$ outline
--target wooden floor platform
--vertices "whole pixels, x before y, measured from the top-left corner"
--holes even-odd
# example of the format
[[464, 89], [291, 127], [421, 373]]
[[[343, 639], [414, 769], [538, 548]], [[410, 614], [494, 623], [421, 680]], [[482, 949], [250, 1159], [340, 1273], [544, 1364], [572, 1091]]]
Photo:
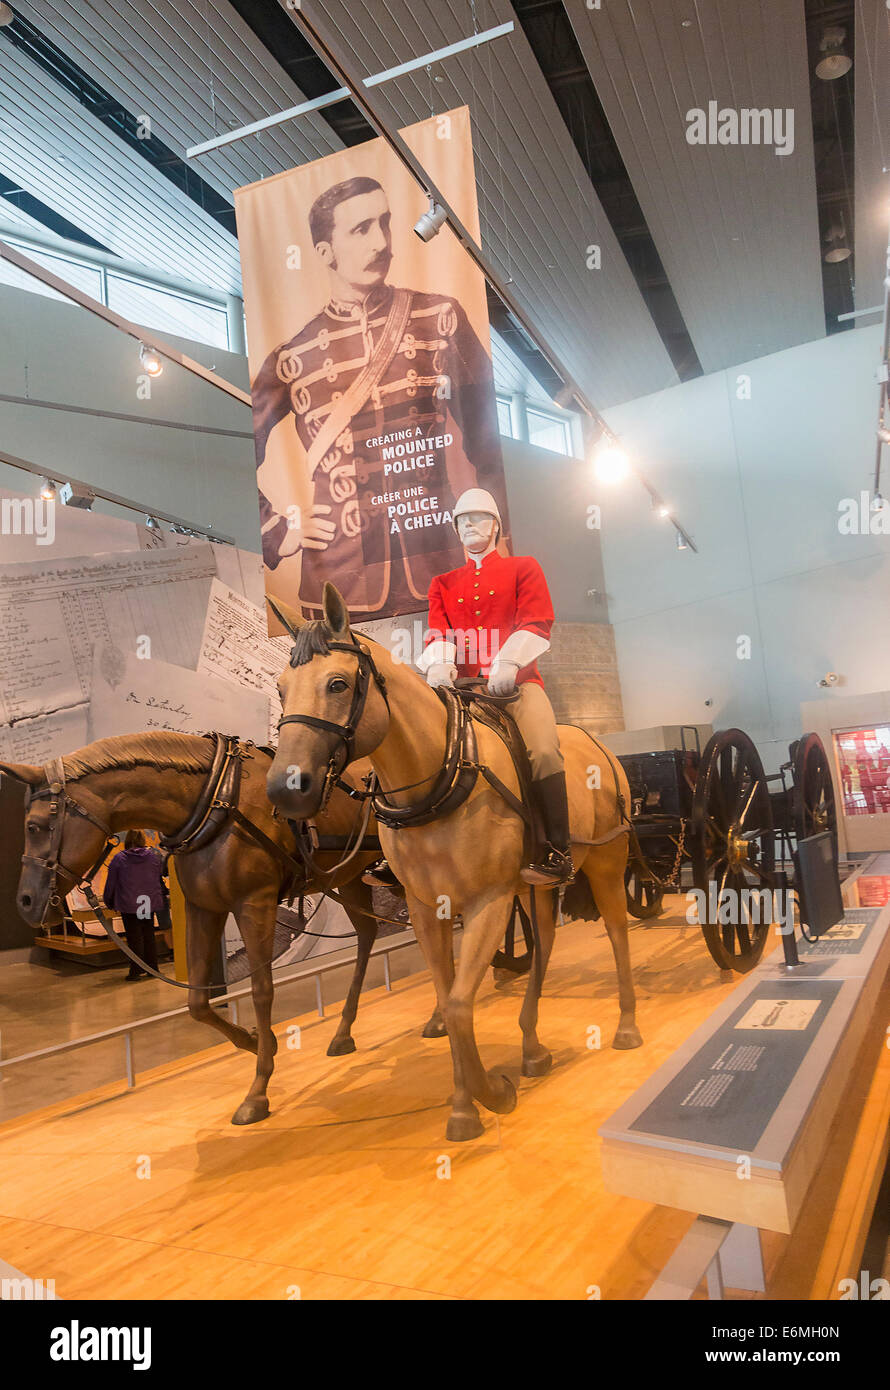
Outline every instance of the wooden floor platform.
[[[444, 1137], [451, 1072], [447, 1040], [423, 1040], [419, 1032], [434, 1003], [425, 974], [365, 995], [356, 1028], [357, 1053], [333, 1060], [324, 1054], [336, 1021], [301, 1017], [301, 1048], [289, 1050], [283, 1024], [268, 1121], [240, 1130], [229, 1119], [248, 1086], [253, 1059], [223, 1045], [144, 1075], [132, 1093], [116, 1084], [0, 1126], [0, 1258], [34, 1278], [52, 1279], [62, 1299], [578, 1299], [642, 1299], [694, 1217], [603, 1191], [596, 1126], [684, 1040], [733, 986], [718, 975], [698, 930], [676, 918], [633, 928], [631, 942], [644, 1047], [628, 1053], [608, 1046], [618, 1018], [613, 962], [602, 924], [573, 923], [559, 930], [543, 1001], [541, 1036], [554, 1053], [555, 1067], [545, 1079], [520, 1081], [518, 1014], [524, 981], [496, 990], [489, 976], [480, 993], [476, 1030], [485, 1064], [504, 1068], [519, 1085], [519, 1105], [499, 1121], [485, 1113], [486, 1133], [470, 1145], [448, 1144]], [[787, 1298], [814, 1296], [800, 1290], [814, 1270], [795, 1272], [788, 1237], [772, 1237], [766, 1260]], [[825, 1229], [802, 1252], [812, 1267], [829, 1238]], [[870, 1141], [849, 1121], [837, 1144]], [[858, 1104], [881, 1105], [866, 1085]], [[587, 1047], [594, 1029], [602, 1031], [601, 1049]]]
[[65, 934], [60, 933], [56, 934], [46, 933], [37, 933], [34, 938], [34, 946], [49, 950], [54, 950], [78, 958], [114, 953], [118, 954], [118, 947], [104, 935], [102, 937], [86, 936], [82, 937], [73, 933]]

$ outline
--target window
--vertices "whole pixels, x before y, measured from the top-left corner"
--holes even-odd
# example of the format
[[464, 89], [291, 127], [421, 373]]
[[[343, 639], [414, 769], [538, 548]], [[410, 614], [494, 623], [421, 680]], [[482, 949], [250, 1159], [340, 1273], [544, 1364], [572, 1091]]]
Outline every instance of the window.
[[537, 447], [568, 456], [572, 454], [571, 432], [568, 421], [564, 418], [529, 406], [526, 413], [527, 417], [529, 442]]
[[[104, 273], [100, 264], [53, 252], [9, 237], [9, 243], [63, 280], [137, 324], [224, 349], [229, 347], [227, 310], [219, 304], [155, 284], [151, 280], [122, 275], [109, 265]], [[0, 282], [57, 299], [66, 298], [8, 261], [0, 259]]]
[[108, 307], [135, 323], [224, 349], [228, 348], [228, 327], [226, 310], [219, 306], [196, 300], [171, 290], [115, 274], [108, 270]]
[[[102, 272], [98, 267], [64, 257], [51, 254], [40, 249], [18, 243], [10, 238], [10, 244], [15, 246], [31, 259], [70, 284], [97, 299], [102, 299]], [[64, 298], [50, 287], [5, 259], [0, 264], [0, 282], [57, 299]]]
[[501, 397], [497, 397], [497, 411], [499, 434], [510, 438], [514, 437], [512, 422], [511, 404], [509, 400]]

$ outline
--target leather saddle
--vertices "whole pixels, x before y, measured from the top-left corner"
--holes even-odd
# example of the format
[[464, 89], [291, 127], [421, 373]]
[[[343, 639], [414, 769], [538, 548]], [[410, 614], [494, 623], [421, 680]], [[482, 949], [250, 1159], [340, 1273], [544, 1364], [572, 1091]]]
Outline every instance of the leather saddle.
[[477, 678], [461, 678], [454, 683], [454, 692], [464, 704], [471, 718], [490, 729], [501, 738], [511, 757], [519, 785], [518, 798], [490, 774], [486, 778], [521, 815], [525, 826], [525, 853], [530, 863], [543, 850], [545, 840], [543, 823], [532, 789], [533, 777], [528, 751], [521, 733], [509, 707], [517, 698], [516, 692], [506, 696], [494, 696], [485, 691], [485, 683]]

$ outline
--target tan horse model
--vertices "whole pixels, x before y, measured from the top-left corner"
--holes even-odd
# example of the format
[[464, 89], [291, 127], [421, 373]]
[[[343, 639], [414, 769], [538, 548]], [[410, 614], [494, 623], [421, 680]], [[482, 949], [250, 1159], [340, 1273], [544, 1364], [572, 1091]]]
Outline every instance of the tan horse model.
[[[370, 757], [388, 806], [409, 807], [436, 782], [446, 746], [446, 711], [442, 701], [418, 674], [374, 642], [361, 646], [350, 630], [348, 611], [336, 587], [325, 585], [324, 618], [308, 624], [284, 602], [269, 601], [295, 640], [291, 661], [278, 682], [284, 711], [278, 749], [267, 783], [270, 800], [289, 816], [310, 816], [317, 811], [333, 776], [351, 758]], [[504, 798], [480, 776], [462, 805], [428, 824], [391, 829], [378, 822], [381, 843], [388, 861], [405, 888], [412, 923], [432, 973], [452, 1048], [454, 1079], [453, 1107], [446, 1130], [449, 1140], [469, 1140], [483, 1131], [474, 1100], [498, 1114], [514, 1108], [517, 1093], [509, 1078], [485, 1072], [474, 1037], [473, 1012], [475, 994], [504, 932], [514, 894], [529, 893], [519, 876], [523, 863], [523, 823]], [[628, 838], [621, 832], [620, 796], [629, 801], [627, 781], [617, 761], [576, 726], [561, 726], [560, 739], [565, 760], [573, 842], [589, 841], [616, 832], [605, 844], [575, 844], [574, 864], [588, 879], [609, 935], [618, 971], [620, 1018], [612, 1046], [629, 1049], [640, 1045], [628, 946], [624, 876]], [[553, 942], [552, 893], [537, 894], [542, 961], [531, 973], [521, 1015], [523, 1075], [543, 1075], [553, 1059], [537, 1038], [538, 990]], [[516, 795], [518, 783], [509, 752], [497, 733], [477, 725], [478, 760]], [[452, 953], [453, 919], [460, 915], [464, 930], [456, 973]]]
[[[0, 763], [0, 770], [32, 789], [25, 822], [25, 851], [17, 901], [21, 916], [32, 924], [60, 922], [60, 910], [50, 902], [55, 882], [64, 895], [101, 856], [106, 833], [146, 825], [172, 836], [187, 820], [206, 782], [214, 752], [213, 743], [202, 737], [160, 732], [113, 737], [95, 742], [62, 759], [67, 797], [53, 799], [39, 792], [47, 787], [46, 769], [37, 765]], [[188, 1004], [192, 1017], [215, 1028], [238, 1048], [257, 1055], [256, 1077], [232, 1122], [243, 1126], [265, 1118], [269, 1112], [267, 1089], [277, 1045], [271, 1026], [273, 991], [272, 967], [277, 905], [290, 876], [286, 863], [254, 840], [241, 828], [228, 822], [206, 847], [176, 857], [176, 872], [186, 900]], [[368, 959], [377, 934], [370, 890], [356, 877], [380, 852], [361, 852], [322, 886], [335, 887], [359, 939], [355, 972], [337, 1031], [327, 1052], [337, 1056], [356, 1049], [351, 1033]], [[247, 951], [258, 1031], [252, 1033], [228, 1020], [210, 1005], [212, 971], [228, 912], [234, 913]], [[249, 821], [287, 854], [293, 853], [294, 838], [286, 823], [274, 816], [265, 791], [271, 754], [243, 743], [239, 808]], [[316, 824], [320, 835], [348, 837], [356, 828], [357, 805], [339, 788]], [[316, 853], [320, 869], [331, 870], [341, 856], [332, 850]], [[322, 881], [311, 877], [299, 887], [308, 893], [319, 890]], [[432, 1037], [445, 1031], [435, 1014], [427, 1026]], [[54, 859], [58, 866], [55, 880], [50, 871]]]

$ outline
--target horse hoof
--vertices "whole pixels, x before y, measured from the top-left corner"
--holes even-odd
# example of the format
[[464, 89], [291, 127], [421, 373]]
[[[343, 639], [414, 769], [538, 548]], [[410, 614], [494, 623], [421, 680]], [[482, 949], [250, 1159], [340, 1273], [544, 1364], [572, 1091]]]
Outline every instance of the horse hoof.
[[539, 1077], [545, 1075], [551, 1070], [553, 1062], [552, 1054], [548, 1051], [528, 1057], [523, 1057], [521, 1067], [521, 1074], [526, 1077]]
[[613, 1040], [612, 1048], [622, 1050], [629, 1050], [642, 1046], [643, 1042], [642, 1036], [636, 1026], [632, 1026], [618, 1029]]
[[449, 1117], [446, 1128], [446, 1140], [453, 1142], [465, 1142], [476, 1138], [484, 1133], [484, 1128], [477, 1114], [474, 1110], [471, 1114], [453, 1114]]
[[261, 1121], [268, 1117], [270, 1110], [268, 1098], [262, 1097], [243, 1101], [234, 1114], [231, 1123], [235, 1125], [249, 1125]]
[[343, 1037], [334, 1037], [331, 1041], [327, 1049], [327, 1055], [332, 1057], [350, 1054], [356, 1051], [356, 1044], [354, 1040], [350, 1035]]
[[498, 1077], [490, 1080], [493, 1089], [496, 1093], [495, 1104], [490, 1107], [496, 1114], [505, 1115], [510, 1113], [515, 1109], [517, 1102], [517, 1096], [516, 1087], [508, 1076], [502, 1074]]
[[447, 1036], [447, 1029], [443, 1020], [433, 1017], [427, 1023], [422, 1031], [423, 1038], [439, 1038]]

